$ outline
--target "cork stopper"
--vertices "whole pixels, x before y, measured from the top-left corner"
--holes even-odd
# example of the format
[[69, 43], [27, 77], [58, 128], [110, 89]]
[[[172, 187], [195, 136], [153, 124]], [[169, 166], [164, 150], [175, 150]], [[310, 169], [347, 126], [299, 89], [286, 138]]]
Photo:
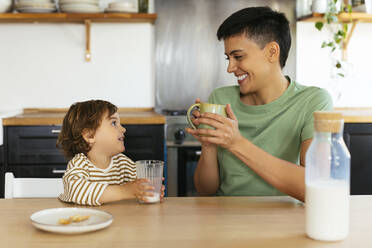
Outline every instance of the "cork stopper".
[[343, 118], [342, 114], [337, 112], [321, 111], [317, 111], [313, 113], [314, 119], [314, 125], [315, 131], [320, 132], [325, 132], [338, 133], [341, 131], [343, 124]]

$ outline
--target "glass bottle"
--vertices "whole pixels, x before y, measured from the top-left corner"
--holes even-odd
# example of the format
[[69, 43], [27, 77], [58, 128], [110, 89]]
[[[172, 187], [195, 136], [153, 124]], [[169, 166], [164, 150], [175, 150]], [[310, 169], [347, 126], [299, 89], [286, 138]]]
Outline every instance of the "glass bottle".
[[148, 13], [149, 7], [149, 0], [138, 0], [138, 7], [139, 13]]
[[306, 188], [305, 199], [306, 223], [306, 234], [313, 239], [325, 241], [332, 241], [343, 240], [348, 236], [349, 230], [349, 206], [350, 184], [350, 154], [343, 140], [343, 118], [341, 113], [320, 111], [314, 113], [314, 136], [311, 144], [306, 154], [305, 179]]

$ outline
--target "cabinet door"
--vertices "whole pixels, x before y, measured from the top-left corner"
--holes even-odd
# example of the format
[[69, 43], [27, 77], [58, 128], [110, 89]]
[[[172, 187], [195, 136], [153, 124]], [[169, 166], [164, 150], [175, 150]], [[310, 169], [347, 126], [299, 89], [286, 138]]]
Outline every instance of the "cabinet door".
[[126, 155], [134, 161], [147, 159], [150, 160], [164, 160], [164, 125], [123, 125], [126, 129], [125, 140], [125, 149], [124, 154]]
[[352, 195], [357, 195], [372, 194], [372, 129], [372, 123], [346, 123], [344, 130], [344, 139], [347, 146], [350, 152], [351, 156], [351, 184], [350, 189]]
[[[7, 154], [8, 156], [7, 165], [42, 165], [65, 164], [67, 163], [63, 155], [62, 151], [56, 148], [56, 143], [60, 126], [19, 126], [15, 127], [6, 127], [7, 137]], [[144, 159], [164, 160], [164, 125], [149, 125], [125, 125], [127, 131], [125, 135], [125, 145], [126, 149], [124, 153], [134, 161]]]
[[58, 178], [62, 177], [66, 169], [67, 165], [68, 164], [64, 164], [62, 165], [34, 165], [16, 166], [12, 166], [8, 169], [14, 174], [15, 177], [30, 178]]
[[0, 198], [3, 198], [4, 196], [4, 168], [3, 151], [3, 146], [0, 146]]
[[11, 126], [5, 128], [7, 140], [7, 145], [6, 149], [7, 155], [7, 165], [24, 165], [33, 164], [40, 165], [44, 164], [48, 165], [53, 164], [66, 164], [66, 161], [62, 152], [62, 151], [56, 148], [56, 142], [61, 126]]

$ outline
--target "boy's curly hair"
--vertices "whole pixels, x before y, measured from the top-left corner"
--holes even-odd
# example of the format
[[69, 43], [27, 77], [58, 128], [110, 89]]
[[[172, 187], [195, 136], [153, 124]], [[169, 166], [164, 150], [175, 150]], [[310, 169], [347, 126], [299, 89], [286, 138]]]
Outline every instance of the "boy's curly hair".
[[83, 102], [79, 102], [72, 104], [64, 118], [61, 131], [57, 140], [57, 147], [62, 149], [67, 159], [70, 159], [79, 153], [87, 154], [91, 148], [89, 144], [84, 139], [82, 135], [84, 130], [89, 130], [95, 132], [100, 125], [103, 119], [106, 115], [107, 112], [109, 117], [110, 116], [117, 112], [117, 107], [109, 102], [102, 100], [91, 100]]

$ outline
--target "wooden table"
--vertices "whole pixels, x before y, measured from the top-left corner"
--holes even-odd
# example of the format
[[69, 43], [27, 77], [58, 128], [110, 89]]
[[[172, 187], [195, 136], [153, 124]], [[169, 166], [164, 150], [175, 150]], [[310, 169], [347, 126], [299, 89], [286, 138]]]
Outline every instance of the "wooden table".
[[304, 206], [288, 197], [220, 197], [186, 198], [167, 198], [162, 204], [144, 205], [138, 204], [134, 201], [123, 201], [95, 208], [105, 210], [113, 214], [115, 220], [108, 228], [94, 232], [75, 235], [68, 235], [49, 233], [38, 230], [32, 226], [29, 217], [33, 212], [46, 208], [63, 207], [72, 207], [76, 205], [60, 203], [57, 199], [0, 199], [0, 214], [1, 218], [0, 237], [0, 247], [87, 247], [91, 248], [96, 247], [196, 247], [210, 248], [223, 247], [281, 247], [285, 248], [296, 247], [346, 247], [350, 248], [361, 247], [372, 247], [372, 196], [351, 196], [351, 219], [349, 236], [346, 240], [338, 242], [323, 242], [311, 240], [305, 236], [305, 211]]

